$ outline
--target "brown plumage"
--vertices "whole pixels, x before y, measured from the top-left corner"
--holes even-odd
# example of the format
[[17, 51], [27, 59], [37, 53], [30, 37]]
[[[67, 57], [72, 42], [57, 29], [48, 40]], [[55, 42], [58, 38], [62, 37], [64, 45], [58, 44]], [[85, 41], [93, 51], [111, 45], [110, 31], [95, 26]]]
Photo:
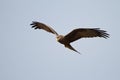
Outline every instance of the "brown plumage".
[[53, 29], [49, 26], [48, 26], [45, 24], [38, 22], [34, 21], [31, 25], [32, 25], [32, 28], [37, 29], [42, 29], [48, 32], [52, 33], [56, 35], [57, 41], [64, 45], [66, 47], [78, 53], [81, 53], [79, 52], [73, 48], [70, 44], [70, 43], [75, 41], [81, 38], [87, 38], [98, 37], [102, 37], [106, 39], [109, 38], [109, 34], [107, 33], [105, 32], [107, 31], [101, 30], [99, 29], [101, 28], [81, 28], [75, 29], [66, 35], [65, 36], [61, 35], [60, 35]]

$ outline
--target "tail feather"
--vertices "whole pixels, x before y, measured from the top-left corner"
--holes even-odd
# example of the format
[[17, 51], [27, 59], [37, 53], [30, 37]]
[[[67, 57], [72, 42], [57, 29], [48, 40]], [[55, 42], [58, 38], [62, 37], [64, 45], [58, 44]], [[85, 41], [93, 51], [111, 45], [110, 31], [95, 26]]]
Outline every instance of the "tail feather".
[[76, 50], [69, 44], [68, 44], [64, 46], [66, 47], [80, 54], [82, 54]]

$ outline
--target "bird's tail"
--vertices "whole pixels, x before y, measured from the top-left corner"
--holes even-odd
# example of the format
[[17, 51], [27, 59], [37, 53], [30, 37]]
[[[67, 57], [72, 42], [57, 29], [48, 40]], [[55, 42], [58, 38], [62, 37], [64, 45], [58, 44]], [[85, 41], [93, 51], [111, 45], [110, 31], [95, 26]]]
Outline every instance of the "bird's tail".
[[80, 54], [82, 54], [76, 50], [69, 44], [68, 44], [66, 45], [65, 46], [65, 47], [70, 49]]

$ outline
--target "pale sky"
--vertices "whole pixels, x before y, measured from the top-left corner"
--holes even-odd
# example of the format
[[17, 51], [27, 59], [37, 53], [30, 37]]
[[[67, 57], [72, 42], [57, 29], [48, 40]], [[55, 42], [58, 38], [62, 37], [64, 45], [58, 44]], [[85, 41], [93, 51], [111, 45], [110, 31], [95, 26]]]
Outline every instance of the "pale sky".
[[[0, 0], [0, 8], [1, 12], [0, 19], [1, 24], [0, 25], [1, 29], [0, 30], [0, 80], [120, 80], [120, 38], [119, 33], [120, 35], [120, 0]], [[64, 46], [57, 42], [55, 36], [42, 30], [36, 30], [32, 29], [30, 25], [33, 21], [37, 21], [42, 22], [52, 27], [60, 34], [64, 35], [76, 28], [100, 28], [107, 31], [110, 35], [110, 39], [97, 38], [85, 39], [81, 39], [71, 44], [75, 49], [83, 54], [81, 55], [64, 47]]]

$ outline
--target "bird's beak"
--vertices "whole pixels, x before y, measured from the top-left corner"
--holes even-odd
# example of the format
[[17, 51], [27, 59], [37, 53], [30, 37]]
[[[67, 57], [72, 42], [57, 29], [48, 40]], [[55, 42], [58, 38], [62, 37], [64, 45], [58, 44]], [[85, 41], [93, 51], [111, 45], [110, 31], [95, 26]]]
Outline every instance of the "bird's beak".
[[58, 38], [56, 36], [56, 41], [58, 41]]

